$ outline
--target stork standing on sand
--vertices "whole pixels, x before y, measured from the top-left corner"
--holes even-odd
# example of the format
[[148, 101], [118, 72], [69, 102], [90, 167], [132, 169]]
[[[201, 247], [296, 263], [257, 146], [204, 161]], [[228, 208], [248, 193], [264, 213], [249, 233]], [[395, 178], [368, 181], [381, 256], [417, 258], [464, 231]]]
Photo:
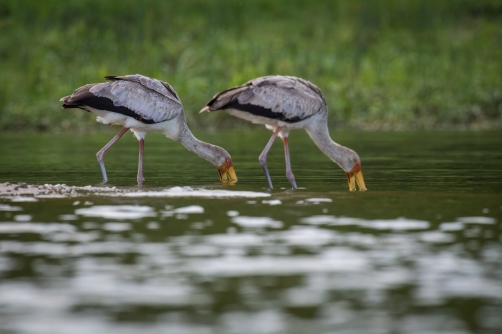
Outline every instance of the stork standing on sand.
[[361, 168], [361, 162], [357, 152], [334, 142], [330, 137], [327, 125], [328, 112], [325, 99], [320, 89], [309, 81], [300, 78], [288, 76], [266, 76], [251, 80], [241, 86], [228, 89], [215, 95], [200, 112], [208, 111], [225, 110], [232, 115], [249, 121], [256, 124], [263, 124], [269, 129], [273, 131], [273, 135], [259, 157], [269, 188], [273, 188], [266, 163], [267, 154], [277, 136], [281, 137], [283, 141], [286, 161], [286, 175], [293, 188], [297, 188], [295, 178], [291, 168], [288, 145], [288, 136], [290, 131], [294, 129], [304, 129], [321, 151], [342, 168], [346, 173], [350, 191], [356, 190], [356, 181], [360, 190], [366, 190]]
[[89, 84], [77, 88], [73, 94], [61, 98], [63, 109], [78, 108], [97, 114], [97, 121], [106, 124], [115, 124], [122, 125], [123, 129], [105, 146], [96, 154], [102, 173], [104, 182], [108, 181], [104, 163], [104, 156], [108, 149], [125, 133], [130, 129], [139, 141], [139, 156], [137, 180], [140, 185], [144, 181], [143, 172], [143, 162], [144, 140], [147, 132], [160, 132], [170, 139], [179, 142], [189, 150], [208, 161], [217, 167], [222, 182], [233, 182], [237, 181], [231, 157], [227, 151], [222, 148], [199, 140], [192, 134], [187, 125], [181, 101], [172, 86], [165, 82], [155, 79], [140, 75], [128, 75], [124, 76], [106, 76], [108, 82]]

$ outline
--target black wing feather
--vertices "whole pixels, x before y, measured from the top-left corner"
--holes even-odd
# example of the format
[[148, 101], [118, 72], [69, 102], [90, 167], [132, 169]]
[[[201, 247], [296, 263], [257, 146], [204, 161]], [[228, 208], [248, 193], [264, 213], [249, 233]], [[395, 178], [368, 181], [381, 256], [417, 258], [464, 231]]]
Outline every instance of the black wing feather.
[[275, 112], [268, 108], [253, 104], [240, 104], [238, 100], [236, 99], [220, 108], [223, 109], [234, 109], [242, 111], [248, 112], [253, 115], [260, 116], [271, 119], [276, 119], [290, 123], [295, 123], [303, 120], [301, 117], [286, 118], [284, 114]]
[[66, 109], [73, 108], [79, 108], [88, 111], [85, 107], [87, 106], [99, 110], [104, 110], [121, 114], [128, 116], [146, 124], [152, 124], [157, 123], [150, 119], [145, 119], [127, 107], [114, 105], [113, 101], [104, 97], [99, 97], [91, 93], [90, 89], [97, 84], [88, 84], [77, 89], [73, 94], [62, 99], [64, 103], [62, 107]]

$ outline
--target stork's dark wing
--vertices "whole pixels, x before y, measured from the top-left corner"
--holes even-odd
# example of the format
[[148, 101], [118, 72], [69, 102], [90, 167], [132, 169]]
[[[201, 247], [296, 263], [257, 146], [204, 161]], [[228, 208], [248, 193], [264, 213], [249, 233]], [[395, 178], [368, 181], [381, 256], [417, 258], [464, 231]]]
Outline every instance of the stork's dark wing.
[[126, 76], [110, 76], [105, 78], [112, 81], [102, 83], [85, 85], [79, 88], [70, 96], [61, 99], [64, 103], [63, 107], [67, 108], [76, 107], [82, 107], [83, 110], [87, 106], [97, 109], [124, 114], [147, 124], [157, 123], [172, 119], [176, 117], [183, 112], [181, 101], [175, 91], [168, 83], [158, 80], [139, 75], [130, 75]]
[[261, 116], [273, 119], [278, 119], [287, 122], [297, 122], [305, 119], [325, 109], [326, 103], [323, 95], [320, 89], [313, 84], [300, 78], [283, 76], [268, 76], [252, 80], [241, 86], [229, 89], [218, 94], [210, 101], [206, 105], [202, 111], [211, 111], [223, 109], [235, 109], [248, 112], [254, 115]]

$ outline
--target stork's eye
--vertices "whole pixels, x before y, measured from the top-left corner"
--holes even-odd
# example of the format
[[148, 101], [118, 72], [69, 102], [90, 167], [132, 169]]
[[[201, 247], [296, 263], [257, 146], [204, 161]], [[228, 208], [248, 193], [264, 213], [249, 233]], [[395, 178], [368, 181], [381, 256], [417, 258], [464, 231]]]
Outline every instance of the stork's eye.
[[231, 161], [228, 157], [226, 160], [227, 163], [230, 163]]

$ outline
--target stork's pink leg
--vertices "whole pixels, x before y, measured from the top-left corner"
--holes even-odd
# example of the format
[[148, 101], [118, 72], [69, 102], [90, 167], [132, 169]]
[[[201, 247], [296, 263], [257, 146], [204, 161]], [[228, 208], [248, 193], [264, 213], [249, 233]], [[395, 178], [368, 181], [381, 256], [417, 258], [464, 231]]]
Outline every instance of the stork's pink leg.
[[103, 178], [103, 182], [107, 182], [108, 181], [104, 163], [104, 155], [111, 146], [125, 133], [130, 129], [126, 127], [124, 127], [115, 137], [98, 152], [97, 152], [96, 156], [100, 166], [102, 172]]
[[288, 137], [284, 137], [283, 140], [285, 156], [286, 166], [286, 175], [289, 181], [293, 188], [293, 189], [297, 189], [297, 187], [294, 175], [291, 168], [291, 167], [288, 144]]
[[143, 162], [144, 142], [144, 138], [141, 138], [139, 142], [139, 153], [138, 170], [137, 179], [139, 186], [145, 180], [143, 176]]
[[273, 188], [271, 180], [266, 164], [267, 155], [272, 145], [278, 134], [282, 128], [281, 127], [277, 127], [269, 141], [262, 152], [259, 157], [259, 161], [262, 166], [268, 185], [270, 189], [274, 189]]

